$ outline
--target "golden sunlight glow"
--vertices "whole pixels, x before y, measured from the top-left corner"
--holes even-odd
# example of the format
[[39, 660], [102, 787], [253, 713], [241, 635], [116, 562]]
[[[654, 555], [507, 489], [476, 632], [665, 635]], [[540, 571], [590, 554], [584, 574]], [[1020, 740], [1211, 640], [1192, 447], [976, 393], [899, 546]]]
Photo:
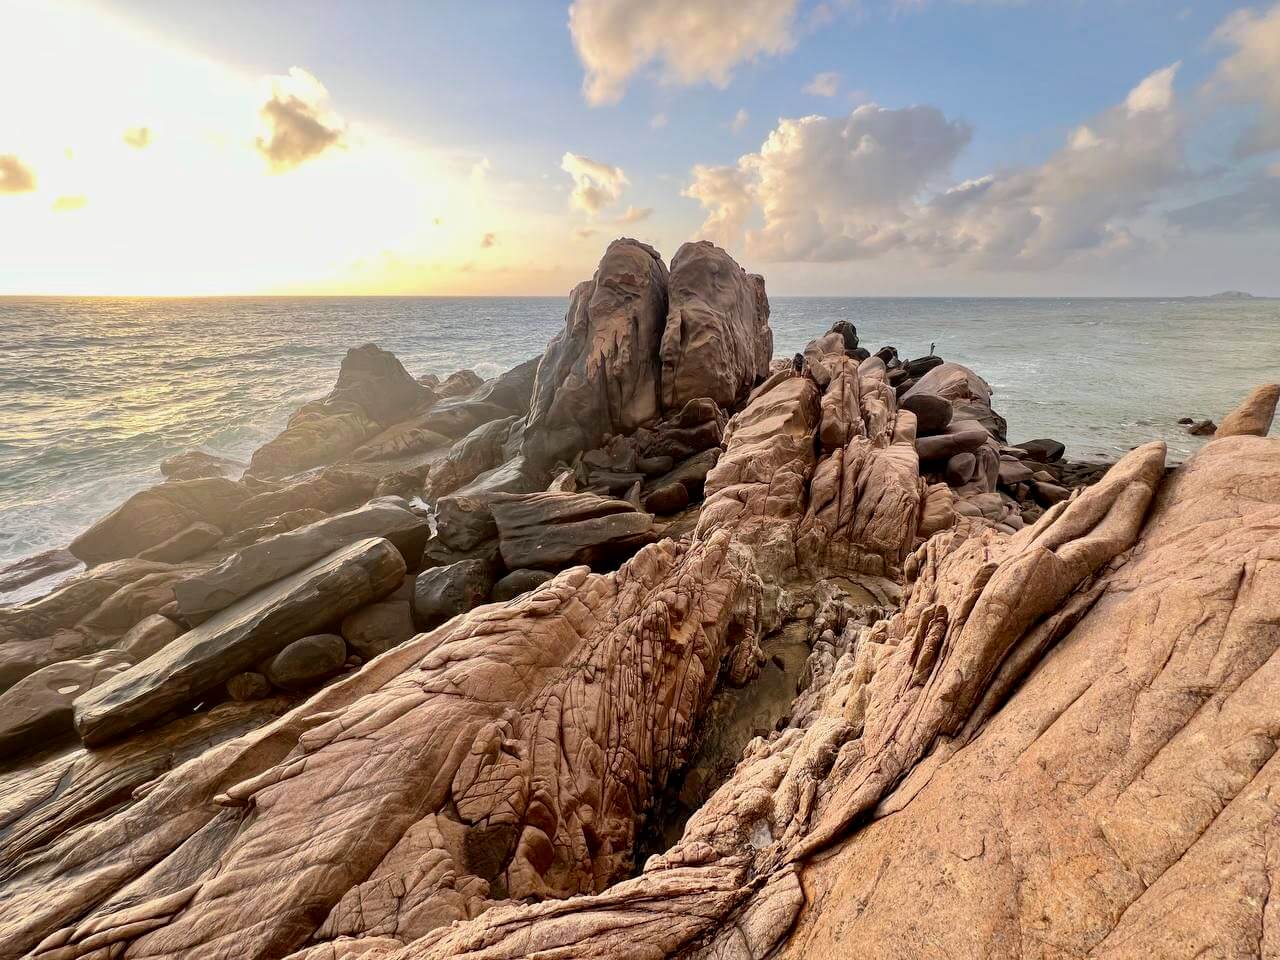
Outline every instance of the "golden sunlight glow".
[[0, 155], [13, 154], [35, 174], [36, 190], [0, 195], [0, 293], [152, 295], [270, 293], [373, 293], [562, 292], [583, 269], [578, 256], [560, 267], [531, 268], [527, 250], [548, 248], [534, 237], [567, 232], [549, 213], [514, 211], [495, 202], [486, 159], [403, 143], [348, 116], [333, 91], [335, 113], [345, 118], [342, 137], [290, 168], [274, 171], [259, 146], [268, 135], [262, 110], [283, 78], [253, 77], [171, 45], [88, 7], [19, 0], [7, 10], [0, 52]]

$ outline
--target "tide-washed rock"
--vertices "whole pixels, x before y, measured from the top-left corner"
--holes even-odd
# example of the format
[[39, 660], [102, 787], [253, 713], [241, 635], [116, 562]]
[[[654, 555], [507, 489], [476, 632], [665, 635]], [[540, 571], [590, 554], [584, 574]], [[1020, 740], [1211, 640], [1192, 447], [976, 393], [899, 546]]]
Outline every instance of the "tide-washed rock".
[[931, 436], [919, 437], [915, 443], [916, 450], [921, 460], [949, 460], [959, 454], [966, 453], [976, 453], [990, 438], [988, 431], [974, 421], [954, 421], [941, 432]]
[[423, 427], [435, 433], [451, 439], [461, 438], [480, 426], [495, 420], [504, 420], [511, 417], [511, 411], [505, 407], [495, 403], [468, 399], [444, 401], [437, 405], [422, 420]]
[[446, 446], [451, 442], [449, 437], [426, 426], [427, 413], [413, 419], [392, 425], [374, 436], [351, 453], [349, 459], [355, 462], [373, 462], [394, 460]]
[[408, 640], [417, 632], [413, 620], [411, 603], [406, 600], [389, 599], [382, 602], [371, 604], [349, 615], [342, 620], [340, 631], [352, 651], [367, 661]]
[[165, 482], [135, 494], [72, 541], [69, 551], [89, 565], [135, 556], [172, 538], [196, 523], [207, 523], [225, 530], [229, 529], [253, 495], [247, 488], [225, 477]]
[[[546, 900], [600, 892], [632, 872], [636, 823], [692, 749], [698, 722], [725, 665], [754, 659], [754, 583], [723, 533], [702, 544], [652, 544], [614, 574], [568, 570], [517, 603], [483, 607], [397, 649], [314, 695], [279, 722], [204, 754], [126, 800], [94, 828], [93, 843], [70, 844], [65, 835], [9, 874], [0, 911], [0, 955], [21, 956], [42, 941], [70, 956], [107, 942], [113, 950], [162, 955], [233, 946], [238, 956], [281, 956], [303, 947], [343, 949], [338, 938], [375, 938], [405, 944], [481, 912], [497, 898]], [[179, 848], [183, 871], [170, 870]]]
[[226, 684], [227, 695], [233, 700], [239, 702], [247, 702], [261, 700], [271, 695], [272, 691], [271, 683], [262, 673], [255, 671], [246, 671], [229, 678]]
[[452, 549], [464, 551], [473, 549], [488, 540], [495, 538], [498, 532], [489, 503], [483, 498], [451, 496], [442, 498], [437, 504], [437, 536], [444, 545]]
[[571, 295], [564, 330], [552, 340], [538, 367], [522, 450], [529, 462], [541, 469], [597, 446], [606, 434], [629, 433], [658, 413], [658, 347], [667, 311], [667, 270], [655, 249], [634, 240], [622, 239], [611, 242], [592, 280], [578, 285]]
[[246, 465], [242, 462], [210, 454], [203, 451], [195, 450], [165, 458], [160, 465], [161, 474], [168, 480], [189, 480], [216, 477], [231, 477], [243, 471]]
[[199, 624], [239, 600], [353, 543], [370, 538], [386, 538], [399, 551], [407, 567], [415, 567], [430, 533], [429, 523], [417, 514], [391, 503], [373, 503], [266, 539], [242, 549], [212, 569], [176, 583], [173, 590], [182, 618], [192, 625]]
[[483, 383], [470, 396], [470, 400], [495, 404], [516, 415], [523, 416], [529, 409], [538, 366], [541, 360], [540, 354]]
[[654, 538], [653, 516], [639, 512], [629, 502], [585, 493], [541, 493], [496, 497], [492, 500], [492, 511], [498, 527], [500, 552], [508, 569], [533, 568], [556, 570], [568, 565], [605, 563], [614, 558], [627, 555]]
[[528, 569], [523, 569], [510, 572], [495, 583], [492, 593], [492, 599], [496, 602], [504, 602], [534, 590], [549, 580], [555, 575], [547, 571]]
[[982, 378], [965, 366], [952, 362], [946, 362], [932, 368], [920, 378], [902, 397], [903, 403], [920, 394], [932, 394], [951, 401], [954, 421], [976, 421], [988, 430], [994, 438], [1002, 442], [1006, 441], [1006, 424], [1002, 417], [994, 412], [991, 405], [991, 388]]
[[425, 629], [430, 629], [489, 600], [494, 583], [492, 565], [482, 560], [472, 559], [430, 568], [419, 573], [415, 581], [413, 600], [413, 614], [415, 622]]
[[476, 372], [470, 369], [461, 369], [451, 374], [437, 384], [436, 393], [441, 399], [469, 395], [480, 387], [484, 381]]
[[747, 274], [725, 251], [706, 240], [683, 244], [671, 261], [668, 310], [659, 350], [661, 362], [661, 404], [664, 411], [677, 412], [691, 399], [706, 397], [729, 409], [745, 398], [754, 385], [767, 376], [774, 342], [769, 324], [769, 305], [762, 276]]
[[440, 498], [473, 481], [482, 474], [499, 466], [504, 462], [504, 444], [515, 421], [514, 417], [506, 417], [483, 424], [455, 442], [444, 456], [433, 465], [428, 476], [427, 493], [432, 498]]
[[1055, 463], [1060, 461], [1065, 454], [1065, 445], [1056, 440], [1048, 439], [1033, 439], [1014, 446], [1026, 452], [1028, 458], [1039, 463]]
[[1000, 459], [998, 463], [998, 481], [1001, 486], [1011, 487], [1016, 484], [1028, 482], [1032, 479], [1033, 471], [1020, 461]]
[[435, 396], [431, 389], [413, 380], [394, 355], [371, 344], [349, 350], [344, 358], [333, 390], [322, 400], [306, 404], [291, 416], [283, 432], [255, 451], [251, 458], [248, 473], [260, 477], [282, 477], [315, 466], [331, 463], [354, 450], [392, 424], [409, 416], [421, 405], [431, 402]]
[[975, 475], [977, 468], [977, 458], [973, 452], [963, 452], [951, 456], [947, 461], [945, 469], [945, 477], [948, 483], [955, 487], [961, 486], [968, 483]]
[[532, 464], [523, 455], [519, 455], [487, 471], [452, 492], [455, 496], [485, 499], [497, 494], [517, 494], [535, 492], [544, 488], [546, 481], [544, 471]]
[[264, 664], [263, 674], [275, 686], [288, 691], [300, 691], [313, 686], [341, 672], [347, 658], [347, 648], [342, 636], [330, 634], [319, 634], [301, 638], [290, 643]]
[[75, 706], [75, 727], [86, 745], [100, 744], [145, 724], [186, 703], [282, 649], [286, 644], [338, 620], [359, 607], [380, 599], [398, 587], [405, 572], [404, 562], [396, 548], [385, 539], [368, 539], [354, 543], [229, 606], [139, 664], [77, 699]]
[[140, 662], [165, 647], [184, 632], [184, 628], [165, 615], [157, 613], [144, 618], [129, 630], [119, 642], [118, 647], [132, 657], [134, 661]]
[[947, 427], [951, 422], [953, 413], [951, 401], [943, 397], [923, 392], [911, 392], [900, 403], [901, 409], [908, 410], [916, 415], [919, 434], [923, 436], [936, 433]]
[[80, 565], [80, 560], [63, 547], [22, 558], [0, 568], [0, 596], [15, 591], [49, 577], [74, 569]]
[[226, 529], [239, 529], [263, 524], [287, 514], [295, 514], [302, 509], [317, 509], [327, 514], [345, 509], [368, 500], [373, 494], [378, 484], [377, 476], [356, 469], [331, 467], [299, 480], [261, 492], [246, 502], [234, 513], [234, 526], [222, 525]]
[[690, 502], [690, 497], [688, 489], [684, 484], [677, 482], [670, 482], [657, 487], [644, 496], [643, 503], [644, 509], [650, 513], [666, 515], [676, 513], [688, 506]]
[[53, 664], [36, 671], [0, 695], [0, 758], [46, 748], [74, 734], [72, 705], [75, 698], [133, 665], [134, 659], [123, 651], [108, 650], [85, 657]]
[[1239, 407], [1226, 416], [1216, 431], [1216, 437], [1243, 436], [1266, 436], [1271, 428], [1277, 405], [1280, 400], [1280, 384], [1265, 384], [1254, 389]]
[[1210, 419], [1198, 420], [1186, 427], [1186, 433], [1195, 436], [1213, 436], [1218, 429], [1217, 425]]
[[196, 522], [161, 543], [147, 549], [138, 554], [138, 559], [169, 563], [177, 563], [199, 555], [215, 546], [223, 537], [223, 531], [218, 527], [206, 522]]

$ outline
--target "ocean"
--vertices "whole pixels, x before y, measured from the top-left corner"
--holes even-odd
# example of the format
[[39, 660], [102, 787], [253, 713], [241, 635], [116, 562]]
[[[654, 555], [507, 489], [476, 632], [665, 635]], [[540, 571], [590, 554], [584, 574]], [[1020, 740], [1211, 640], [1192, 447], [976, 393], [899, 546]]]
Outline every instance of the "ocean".
[[[172, 454], [196, 448], [241, 459], [280, 429], [293, 408], [329, 390], [347, 348], [371, 341], [395, 353], [414, 375], [471, 368], [486, 378], [539, 353], [563, 324], [564, 298], [0, 298], [0, 563], [68, 543], [79, 531], [130, 494], [160, 480], [159, 461]], [[994, 387], [994, 406], [1008, 421], [1011, 441], [1050, 436], [1066, 443], [1070, 458], [1114, 455], [1153, 438], [1166, 439], [1173, 459], [1183, 459], [1202, 442], [1175, 423], [1181, 416], [1221, 418], [1257, 383], [1280, 379], [1280, 300], [894, 299], [772, 297], [775, 355], [790, 355], [838, 320], [852, 320], [869, 349], [892, 343], [904, 358], [935, 352], [971, 366]]]

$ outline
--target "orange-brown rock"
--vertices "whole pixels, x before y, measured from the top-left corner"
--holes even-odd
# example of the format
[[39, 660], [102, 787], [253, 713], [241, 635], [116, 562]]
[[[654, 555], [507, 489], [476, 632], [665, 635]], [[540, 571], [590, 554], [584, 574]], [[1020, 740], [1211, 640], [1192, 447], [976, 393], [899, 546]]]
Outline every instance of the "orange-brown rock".
[[773, 350], [773, 338], [769, 323], [769, 304], [762, 276], [747, 274], [725, 251], [706, 240], [683, 244], [671, 261], [668, 311], [660, 342], [662, 410], [674, 414], [691, 400], [707, 396], [726, 409], [745, 398], [754, 385], [766, 377]]
[[598, 445], [607, 433], [629, 433], [658, 413], [658, 350], [667, 310], [667, 270], [656, 250], [633, 239], [619, 239], [609, 245], [592, 280], [577, 285], [571, 296], [564, 329], [551, 341], [537, 371], [522, 449], [529, 462], [544, 467]]
[[1220, 438], [1239, 435], [1266, 436], [1270, 430], [1274, 417], [1277, 404], [1280, 400], [1280, 384], [1265, 384], [1254, 389], [1238, 407], [1224, 418], [1222, 423], [1217, 429], [1215, 436]]

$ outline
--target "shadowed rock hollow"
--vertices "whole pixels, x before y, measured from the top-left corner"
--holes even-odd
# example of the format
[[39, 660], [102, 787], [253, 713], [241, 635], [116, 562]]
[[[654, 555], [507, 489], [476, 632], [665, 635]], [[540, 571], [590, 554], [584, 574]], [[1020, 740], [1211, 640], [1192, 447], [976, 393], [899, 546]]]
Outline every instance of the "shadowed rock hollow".
[[[1280, 599], [1280, 440], [1266, 437], [1278, 390], [1260, 387], [1193, 460], [1170, 472], [1162, 443], [1143, 444], [1085, 487], [1052, 439], [1014, 445], [978, 373], [935, 356], [901, 360], [890, 346], [871, 355], [847, 320], [818, 336], [797, 359], [773, 360], [764, 283], [706, 242], [681, 247], [669, 272], [654, 249], [619, 239], [572, 297], [564, 328], [540, 359], [484, 384], [470, 372], [419, 382], [376, 346], [350, 353], [336, 388], [254, 456], [248, 477], [170, 480], [130, 499], [72, 546], [93, 567], [43, 598], [0, 611], [0, 716], [15, 718], [0, 786], [0, 955], [42, 958], [692, 958], [1264, 956], [1278, 952], [1271, 895]], [[179, 534], [180, 561], [138, 559]], [[638, 864], [653, 836], [678, 838]]]

